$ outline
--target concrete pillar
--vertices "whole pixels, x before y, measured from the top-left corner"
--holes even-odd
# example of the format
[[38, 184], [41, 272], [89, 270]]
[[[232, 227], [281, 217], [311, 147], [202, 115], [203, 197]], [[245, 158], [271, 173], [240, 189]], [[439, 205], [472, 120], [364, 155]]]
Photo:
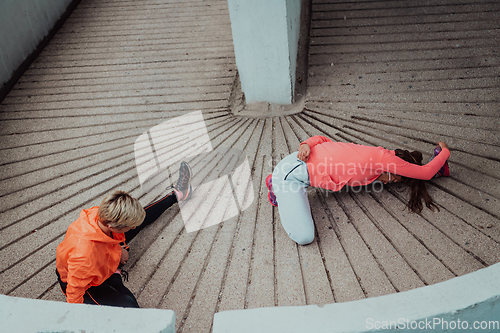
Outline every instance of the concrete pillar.
[[237, 67], [239, 72], [242, 90], [245, 95], [246, 103], [259, 102], [264, 102], [280, 104], [290, 104], [294, 102], [294, 95], [296, 75], [298, 45], [300, 28], [301, 0], [228, 0], [229, 9]]

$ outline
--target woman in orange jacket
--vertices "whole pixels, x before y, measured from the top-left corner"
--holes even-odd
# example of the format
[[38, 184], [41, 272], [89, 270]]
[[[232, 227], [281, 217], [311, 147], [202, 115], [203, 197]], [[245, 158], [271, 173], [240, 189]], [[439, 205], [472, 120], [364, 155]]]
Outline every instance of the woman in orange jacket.
[[140, 204], [137, 199], [122, 191], [115, 191], [107, 195], [99, 206], [82, 210], [78, 219], [69, 226], [64, 239], [57, 248], [56, 273], [62, 289], [66, 296], [69, 303], [80, 303], [127, 307], [139, 307], [135, 296], [123, 284], [119, 266], [125, 264], [128, 259], [128, 249], [126, 245], [141, 229], [155, 221], [164, 211], [175, 203], [189, 198], [191, 189], [190, 185], [191, 171], [187, 163], [182, 162], [179, 172], [179, 180], [171, 193], [144, 208]]

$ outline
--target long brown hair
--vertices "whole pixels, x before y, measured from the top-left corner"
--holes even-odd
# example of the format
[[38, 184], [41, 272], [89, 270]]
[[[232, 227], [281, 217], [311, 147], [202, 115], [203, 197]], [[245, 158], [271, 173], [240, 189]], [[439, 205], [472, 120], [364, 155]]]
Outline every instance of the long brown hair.
[[[426, 187], [426, 181], [423, 180], [410, 178], [406, 177], [402, 177], [402, 182], [408, 186], [410, 190], [410, 198], [407, 205], [408, 208], [411, 212], [420, 213], [423, 208], [422, 199], [425, 203], [426, 207], [434, 211], [435, 207], [439, 212], [439, 207], [435, 203], [429, 194]], [[408, 150], [396, 149], [395, 152], [396, 156], [410, 163], [418, 165], [422, 165], [423, 155], [418, 151], [409, 152]]]

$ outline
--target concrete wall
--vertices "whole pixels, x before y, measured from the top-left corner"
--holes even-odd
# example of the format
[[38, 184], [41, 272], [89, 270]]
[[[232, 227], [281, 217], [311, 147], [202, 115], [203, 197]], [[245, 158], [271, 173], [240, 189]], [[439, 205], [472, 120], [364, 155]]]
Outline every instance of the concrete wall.
[[300, 333], [375, 332], [500, 332], [500, 263], [487, 268], [437, 284], [400, 293], [351, 302], [330, 304], [320, 307], [314, 305], [308, 306], [263, 308], [221, 312], [215, 315], [213, 333], [248, 333], [252, 332], [267, 333]]
[[175, 314], [172, 310], [149, 309], [139, 309], [81, 304], [71, 304], [63, 302], [58, 302], [19, 298], [0, 295], [0, 332], [28, 333], [39, 332], [65, 333], [74, 332], [93, 332], [148, 333], [175, 333]]
[[228, 0], [231, 23], [236, 60], [241, 82], [241, 86], [247, 103], [258, 102], [266, 102], [280, 104], [291, 104], [294, 100], [295, 79], [297, 52], [300, 29], [301, 0]]
[[38, 44], [47, 34], [61, 16], [72, 1], [72, 0], [0, 0], [0, 88], [11, 78], [13, 73], [28, 56], [34, 51]]

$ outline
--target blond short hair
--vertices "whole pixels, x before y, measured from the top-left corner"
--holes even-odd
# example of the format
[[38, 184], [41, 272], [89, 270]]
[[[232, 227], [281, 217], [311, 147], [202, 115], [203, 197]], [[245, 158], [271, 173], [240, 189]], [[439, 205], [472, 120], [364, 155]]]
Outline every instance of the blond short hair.
[[140, 204], [138, 200], [134, 198], [129, 194], [123, 191], [115, 190], [107, 195], [103, 200], [99, 206], [98, 215], [100, 222], [109, 227], [117, 229], [122, 229], [128, 227], [132, 227], [140, 225], [143, 221], [146, 214], [143, 208]]

